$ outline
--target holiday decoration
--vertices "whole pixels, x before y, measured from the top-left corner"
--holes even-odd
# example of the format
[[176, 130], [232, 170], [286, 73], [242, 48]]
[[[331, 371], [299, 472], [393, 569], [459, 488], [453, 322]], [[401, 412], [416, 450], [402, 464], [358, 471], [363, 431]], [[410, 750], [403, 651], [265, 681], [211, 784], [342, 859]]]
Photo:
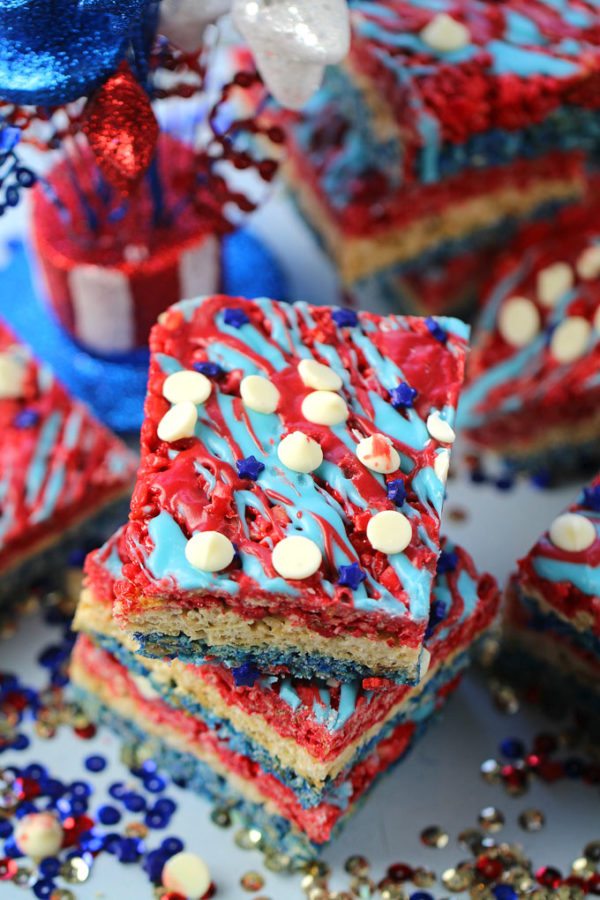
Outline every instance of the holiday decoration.
[[301, 108], [320, 86], [326, 65], [340, 62], [348, 52], [350, 41], [349, 15], [346, 0], [330, 0], [318, 4], [294, 2], [290, 0], [234, 0], [233, 9], [234, 21], [252, 49], [258, 69], [275, 98], [285, 106], [295, 109]]

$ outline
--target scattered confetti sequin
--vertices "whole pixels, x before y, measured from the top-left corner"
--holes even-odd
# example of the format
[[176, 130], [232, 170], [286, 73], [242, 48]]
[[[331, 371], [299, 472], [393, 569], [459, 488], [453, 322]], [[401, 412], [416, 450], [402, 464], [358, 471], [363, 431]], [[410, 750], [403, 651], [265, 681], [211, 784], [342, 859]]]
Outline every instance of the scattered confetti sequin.
[[265, 881], [262, 875], [256, 871], [250, 871], [241, 876], [240, 883], [244, 890], [250, 892], [256, 892], [264, 887]]
[[368, 874], [370, 866], [368, 860], [363, 856], [359, 855], [355, 855], [348, 858], [344, 864], [344, 868], [346, 872], [354, 876], [365, 876]]
[[462, 892], [469, 889], [473, 883], [474, 879], [474, 874], [472, 866], [468, 863], [462, 863], [457, 866], [446, 870], [442, 874], [441, 879], [444, 886], [450, 891], [454, 893]]
[[490, 806], [483, 809], [481, 811], [478, 818], [479, 825], [486, 831], [492, 833], [496, 833], [504, 826], [505, 820], [503, 813], [495, 807]]
[[420, 838], [422, 843], [426, 846], [438, 849], [446, 847], [449, 841], [449, 834], [440, 826], [435, 825], [433, 826], [429, 826], [421, 831]]
[[523, 811], [519, 816], [518, 821], [521, 828], [526, 831], [531, 832], [536, 832], [541, 830], [545, 824], [545, 816], [542, 810], [531, 808]]

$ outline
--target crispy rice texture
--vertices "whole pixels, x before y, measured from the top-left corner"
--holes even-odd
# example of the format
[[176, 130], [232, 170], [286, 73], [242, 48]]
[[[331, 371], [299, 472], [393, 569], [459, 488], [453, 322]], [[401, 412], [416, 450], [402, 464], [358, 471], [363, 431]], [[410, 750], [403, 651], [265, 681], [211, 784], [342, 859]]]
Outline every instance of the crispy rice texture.
[[379, 234], [375, 237], [351, 238], [339, 230], [325, 207], [309, 185], [301, 178], [292, 158], [286, 162], [287, 179], [302, 211], [322, 236], [329, 252], [337, 264], [344, 284], [349, 285], [390, 266], [412, 259], [447, 241], [460, 239], [473, 232], [489, 228], [505, 217], [526, 217], [537, 207], [549, 202], [565, 200], [583, 194], [584, 186], [582, 181], [554, 179], [531, 180], [525, 189], [516, 186], [507, 187], [487, 195], [449, 206], [445, 214], [421, 218], [408, 228], [403, 226], [386, 234]]
[[[534, 456], [563, 447], [575, 447], [579, 445], [585, 446], [600, 436], [600, 411], [595, 415], [579, 422], [570, 422], [565, 425], [559, 424], [540, 429], [530, 434], [525, 434], [521, 440], [508, 441], [498, 448], [504, 456], [514, 458]], [[485, 446], [483, 442], [477, 441], [478, 433], [485, 435], [485, 423], [471, 433], [467, 432], [467, 437], [474, 445]]]
[[[275, 731], [259, 716], [251, 716], [236, 706], [225, 702], [217, 689], [196, 677], [192, 669], [177, 660], [166, 661], [138, 656], [140, 663], [157, 678], [166, 683], [172, 680], [179, 689], [221, 718], [230, 721], [234, 728], [250, 738], [263, 747], [286, 768], [292, 769], [318, 788], [328, 778], [334, 778], [346, 767], [358, 750], [380, 731], [386, 723], [398, 715], [414, 695], [413, 691], [401, 702], [395, 705], [384, 718], [377, 722], [333, 759], [326, 761], [320, 761], [291, 739], [283, 737]], [[136, 643], [132, 637], [120, 630], [110, 615], [110, 608], [105, 604], [97, 602], [89, 589], [84, 589], [74, 621], [74, 629], [92, 634], [97, 633], [116, 639], [128, 650], [135, 653]], [[439, 670], [440, 666], [431, 668], [419, 686], [420, 691]], [[451, 665], [453, 659], [465, 648], [461, 647], [444, 661], [444, 665]]]
[[[401, 670], [411, 677], [418, 673], [419, 648], [391, 647], [384, 641], [343, 635], [333, 638], [327, 638], [277, 617], [269, 616], [253, 621], [238, 616], [235, 612], [219, 607], [218, 612], [208, 607], [188, 610], [172, 609], [167, 599], [143, 597], [141, 601], [144, 610], [127, 616], [127, 630], [147, 634], [157, 633], [174, 636], [182, 634], [193, 640], [198, 640], [212, 647], [234, 646], [258, 652], [273, 647], [284, 650], [288, 649], [311, 655], [317, 654], [326, 657], [363, 664], [374, 672], [388, 673], [391, 669]], [[118, 617], [118, 601], [116, 607]]]
[[585, 659], [577, 653], [570, 651], [566, 641], [559, 641], [551, 635], [536, 632], [506, 624], [504, 628], [505, 639], [508, 647], [512, 650], [521, 650], [529, 656], [547, 664], [557, 671], [561, 672], [567, 680], [571, 675], [578, 681], [597, 693], [600, 698], [600, 683], [598, 679], [598, 670], [587, 665]]
[[[70, 672], [73, 683], [99, 698], [102, 703], [136, 725], [144, 732], [163, 741], [170, 746], [182, 752], [190, 754], [210, 766], [210, 768], [226, 780], [245, 800], [262, 805], [271, 816], [282, 816], [282, 811], [259, 791], [252, 782], [242, 778], [229, 770], [216, 755], [209, 752], [188, 741], [174, 729], [154, 723], [141, 715], [135, 701], [128, 697], [123, 696], [115, 697], [102, 680], [93, 676], [77, 662], [72, 662]], [[293, 831], [299, 836], [303, 833], [290, 822]]]

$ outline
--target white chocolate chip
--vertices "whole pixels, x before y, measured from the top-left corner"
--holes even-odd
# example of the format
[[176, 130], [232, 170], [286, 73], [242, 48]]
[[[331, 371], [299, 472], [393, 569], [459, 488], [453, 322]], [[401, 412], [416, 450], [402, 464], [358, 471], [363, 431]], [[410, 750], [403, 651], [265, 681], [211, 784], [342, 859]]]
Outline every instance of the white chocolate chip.
[[343, 383], [341, 377], [331, 368], [312, 359], [302, 359], [298, 365], [298, 372], [305, 386], [317, 390], [328, 390], [337, 391], [341, 389]]
[[17, 399], [23, 396], [25, 369], [24, 360], [9, 352], [0, 353], [0, 399]]
[[310, 392], [304, 399], [302, 405], [302, 414], [309, 421], [316, 424], [334, 426], [347, 420], [349, 413], [346, 401], [338, 394], [327, 390]]
[[388, 555], [401, 552], [409, 545], [412, 538], [412, 527], [408, 518], [400, 512], [389, 510], [385, 510], [374, 515], [368, 523], [366, 533], [372, 547]]
[[234, 558], [235, 552], [232, 542], [224, 535], [216, 531], [196, 532], [188, 541], [185, 548], [185, 556], [190, 565], [199, 570], [209, 572], [221, 571], [229, 566]]
[[560, 515], [555, 519], [550, 528], [549, 534], [551, 542], [558, 548], [568, 552], [580, 552], [589, 548], [596, 541], [596, 531], [592, 522], [580, 514], [568, 512]]
[[450, 453], [446, 450], [441, 450], [436, 456], [434, 462], [434, 470], [440, 481], [444, 484], [446, 483], [448, 477], [450, 462]]
[[537, 277], [537, 292], [540, 303], [547, 307], [554, 307], [561, 297], [574, 286], [574, 274], [570, 265], [565, 262], [556, 262], [539, 271]]
[[452, 52], [463, 48], [470, 43], [471, 36], [468, 28], [446, 13], [442, 13], [436, 15], [420, 32], [421, 39], [431, 48], [442, 53]]
[[433, 439], [443, 443], [454, 443], [456, 436], [455, 431], [449, 423], [444, 419], [438, 411], [434, 411], [428, 416], [426, 424], [427, 429], [430, 435]]
[[195, 404], [203, 404], [210, 395], [212, 388], [210, 380], [202, 373], [191, 370], [182, 370], [171, 374], [165, 380], [163, 387], [163, 396], [170, 402], [174, 404], [186, 400], [190, 401]]
[[273, 383], [263, 376], [255, 375], [251, 375], [243, 378], [240, 385], [240, 393], [244, 405], [254, 411], [267, 414], [275, 412], [279, 403], [280, 397], [280, 393]]
[[562, 321], [553, 332], [550, 344], [550, 350], [554, 358], [560, 363], [564, 364], [571, 363], [585, 355], [591, 335], [592, 327], [586, 319], [580, 316], [571, 316]]
[[380, 434], [375, 435], [362, 439], [358, 444], [356, 448], [356, 454], [359, 460], [368, 468], [376, 472], [383, 474], [389, 474], [396, 471], [400, 465], [400, 456], [392, 444], [391, 440], [387, 436]]
[[286, 467], [296, 472], [309, 473], [318, 468], [323, 461], [323, 453], [320, 445], [312, 438], [300, 431], [296, 431], [287, 435], [280, 443], [277, 449], [277, 453], [280, 460]]
[[278, 574], [287, 579], [295, 580], [308, 578], [317, 572], [322, 562], [322, 554], [318, 546], [310, 539], [299, 535], [283, 538], [274, 548], [272, 554], [272, 564]]
[[195, 404], [188, 400], [183, 400], [173, 406], [167, 411], [158, 424], [157, 433], [160, 441], [173, 442], [194, 436], [194, 430], [198, 417], [197, 410]]
[[532, 301], [523, 297], [512, 297], [505, 302], [501, 308], [498, 317], [498, 330], [505, 341], [513, 347], [521, 348], [530, 344], [539, 332], [541, 324], [540, 312]]
[[61, 849], [64, 837], [64, 831], [56, 816], [49, 812], [38, 812], [29, 814], [20, 819], [16, 825], [14, 836], [15, 842], [20, 851], [34, 860], [42, 859], [56, 856]]
[[195, 854], [183, 851], [176, 854], [168, 859], [163, 868], [161, 878], [163, 887], [167, 890], [187, 898], [187, 900], [201, 900], [210, 888], [211, 880], [209, 869], [203, 860]]
[[421, 656], [419, 662], [419, 681], [423, 680], [429, 669], [431, 661], [431, 654], [429, 650], [424, 647], [421, 653]]
[[577, 273], [581, 279], [586, 280], [596, 279], [600, 274], [600, 244], [594, 244], [584, 249], [579, 256], [575, 265]]

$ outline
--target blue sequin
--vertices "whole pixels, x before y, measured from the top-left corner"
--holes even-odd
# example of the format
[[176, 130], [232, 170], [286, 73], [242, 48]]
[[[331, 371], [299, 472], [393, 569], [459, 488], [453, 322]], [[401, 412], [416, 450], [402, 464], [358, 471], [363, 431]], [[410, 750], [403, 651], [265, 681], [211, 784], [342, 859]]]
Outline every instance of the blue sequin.
[[168, 837], [163, 840], [161, 844], [161, 849], [170, 856], [180, 852], [184, 849], [184, 843], [179, 837]]
[[163, 797], [158, 799], [154, 805], [153, 809], [160, 812], [164, 815], [170, 816], [175, 812], [177, 808], [177, 804], [171, 798]]
[[332, 318], [338, 327], [355, 327], [358, 323], [358, 317], [355, 311], [345, 308], [339, 308], [333, 310], [331, 314]]
[[240, 478], [246, 478], [256, 482], [261, 472], [265, 470], [265, 464], [256, 459], [254, 455], [251, 455], [240, 460], [236, 460], [236, 467]]
[[339, 567], [338, 574], [338, 584], [341, 586], [345, 586], [355, 590], [359, 587], [362, 582], [366, 580], [366, 573], [360, 568], [359, 564], [355, 562], [349, 565], [343, 565]]
[[151, 793], [159, 793], [165, 789], [167, 784], [166, 779], [156, 773], [151, 776], [144, 779], [144, 788]]
[[45, 900], [51, 896], [55, 889], [55, 885], [53, 881], [48, 879], [43, 879], [34, 883], [32, 890], [36, 898], [40, 900]]
[[223, 312], [223, 317], [225, 324], [238, 329], [250, 321], [248, 316], [242, 309], [236, 308], [226, 308]]
[[500, 751], [502, 755], [509, 759], [520, 759], [524, 757], [525, 753], [525, 748], [523, 743], [519, 738], [510, 737], [503, 740], [500, 744]]
[[40, 872], [46, 879], [50, 879], [54, 878], [59, 874], [61, 866], [61, 861], [56, 857], [47, 857], [40, 862], [39, 868]]
[[492, 892], [497, 900], [518, 900], [518, 894], [516, 890], [509, 885], [503, 884], [498, 884], [492, 888]]
[[113, 825], [118, 823], [121, 818], [121, 813], [117, 808], [109, 805], [103, 805], [98, 809], [97, 814], [98, 820], [104, 825]]
[[146, 801], [144, 797], [134, 792], [128, 792], [121, 798], [126, 809], [131, 812], [140, 812], [146, 810]]
[[89, 755], [85, 760], [85, 766], [88, 771], [95, 773], [102, 772], [106, 768], [107, 764], [105, 757], [98, 755]]
[[418, 393], [417, 390], [410, 386], [408, 383], [402, 382], [390, 391], [390, 398], [392, 405], [395, 409], [411, 408], [413, 405]]
[[143, 843], [140, 839], [129, 837], [122, 837], [116, 844], [114, 852], [120, 862], [127, 864], [137, 862], [144, 851], [144, 847]]

